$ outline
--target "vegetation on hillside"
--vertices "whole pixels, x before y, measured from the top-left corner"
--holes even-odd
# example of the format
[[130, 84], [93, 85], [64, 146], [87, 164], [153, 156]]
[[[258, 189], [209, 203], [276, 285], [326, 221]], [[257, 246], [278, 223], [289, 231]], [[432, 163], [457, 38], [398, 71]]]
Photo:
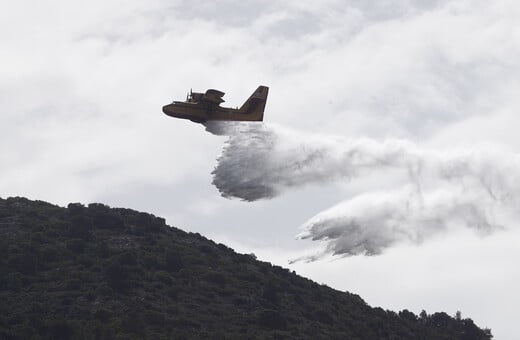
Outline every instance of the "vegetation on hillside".
[[101, 204], [71, 204], [66, 208], [23, 198], [0, 199], [0, 339], [188, 339], [192, 338], [215, 339], [415, 339], [457, 339], [468, 340], [491, 339], [491, 331], [478, 328], [471, 320], [440, 313], [416, 315], [406, 310], [398, 313], [368, 306], [359, 296], [334, 290], [301, 277], [286, 269], [256, 260], [253, 256], [239, 254], [222, 244], [217, 244], [197, 234], [188, 233], [166, 225], [164, 219], [128, 209], [113, 209]]

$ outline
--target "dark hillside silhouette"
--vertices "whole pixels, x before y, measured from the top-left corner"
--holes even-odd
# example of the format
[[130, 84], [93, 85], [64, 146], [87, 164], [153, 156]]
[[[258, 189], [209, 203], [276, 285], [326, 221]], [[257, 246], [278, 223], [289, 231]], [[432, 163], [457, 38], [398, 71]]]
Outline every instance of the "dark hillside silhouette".
[[475, 340], [492, 338], [490, 331], [478, 328], [471, 320], [440, 313], [416, 315], [405, 310], [398, 313], [370, 307], [358, 295], [338, 291], [299, 276], [286, 269], [256, 260], [252, 255], [239, 254], [222, 244], [217, 244], [197, 234], [188, 233], [166, 225], [164, 219], [128, 209], [114, 209], [101, 204], [71, 204], [66, 208], [23, 198], [9, 198], [0, 200], [0, 339], [207, 339], [412, 339]]

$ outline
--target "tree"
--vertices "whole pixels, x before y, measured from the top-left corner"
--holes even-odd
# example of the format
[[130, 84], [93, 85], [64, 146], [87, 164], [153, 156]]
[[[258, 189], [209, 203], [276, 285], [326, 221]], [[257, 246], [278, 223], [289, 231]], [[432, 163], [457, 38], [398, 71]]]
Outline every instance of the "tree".
[[455, 319], [459, 321], [462, 319], [461, 314], [460, 310], [459, 312], [458, 310], [455, 314]]

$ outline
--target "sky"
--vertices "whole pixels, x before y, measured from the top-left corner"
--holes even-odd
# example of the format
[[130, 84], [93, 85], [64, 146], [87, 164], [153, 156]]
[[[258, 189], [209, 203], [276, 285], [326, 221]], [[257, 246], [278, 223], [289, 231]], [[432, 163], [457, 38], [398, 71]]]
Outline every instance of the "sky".
[[[255, 253], [261, 260], [273, 262], [333, 288], [358, 294], [371, 305], [393, 310], [461, 312], [482, 327], [491, 327], [496, 339], [519, 339], [516, 308], [520, 303], [518, 259], [520, 255], [520, 221], [516, 202], [520, 199], [518, 113], [520, 106], [520, 2], [507, 0], [487, 1], [356, 0], [294, 1], [162, 1], [0, 1], [0, 197], [23, 196], [64, 206], [70, 202], [101, 202], [114, 207], [127, 207], [165, 217], [170, 225], [201, 234], [245, 253]], [[160, 111], [163, 104], [183, 99], [190, 88], [197, 92], [213, 87], [225, 92], [226, 105], [238, 107], [260, 84], [270, 87], [263, 125], [218, 136], [208, 132], [204, 126], [167, 117]], [[237, 185], [248, 175], [273, 194], [252, 198]], [[303, 164], [297, 170], [279, 165]]]

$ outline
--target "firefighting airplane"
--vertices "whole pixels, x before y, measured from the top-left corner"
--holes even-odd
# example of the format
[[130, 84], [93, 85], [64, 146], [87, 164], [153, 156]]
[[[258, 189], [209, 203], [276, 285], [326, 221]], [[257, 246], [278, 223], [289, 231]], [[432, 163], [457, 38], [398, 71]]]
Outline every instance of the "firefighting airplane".
[[209, 89], [204, 93], [189, 92], [185, 101], [173, 101], [173, 103], [163, 106], [162, 111], [169, 116], [184, 119], [188, 119], [194, 122], [201, 123], [214, 120], [229, 121], [262, 121], [269, 88], [265, 86], [259, 86], [256, 90], [240, 108], [229, 108], [221, 107], [220, 104], [224, 102], [223, 97], [225, 93], [214, 89]]

